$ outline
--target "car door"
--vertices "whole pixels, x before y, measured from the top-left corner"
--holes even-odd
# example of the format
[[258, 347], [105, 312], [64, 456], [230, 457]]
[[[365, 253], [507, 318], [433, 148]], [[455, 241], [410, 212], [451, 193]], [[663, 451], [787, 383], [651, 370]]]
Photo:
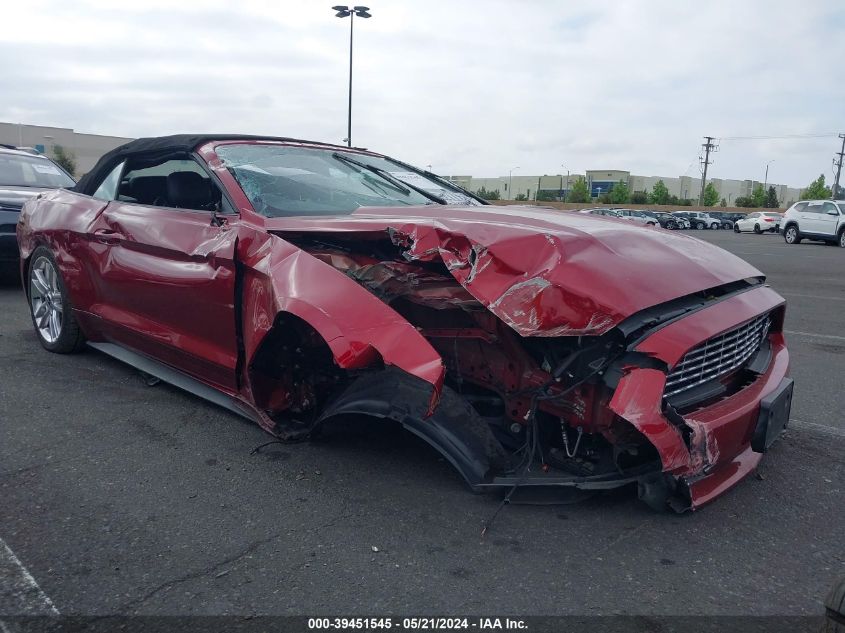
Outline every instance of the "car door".
[[799, 229], [802, 233], [816, 235], [821, 234], [824, 227], [824, 224], [821, 218], [824, 201], [810, 201], [801, 211], [799, 215]]
[[824, 202], [819, 213], [818, 212], [816, 221], [818, 229], [816, 232], [821, 235], [832, 239], [835, 238], [840, 217], [837, 205], [832, 202]]
[[745, 216], [742, 220], [739, 220], [740, 230], [743, 231], [752, 231], [756, 222], [757, 222], [759, 217], [759, 213], [750, 213]]
[[[95, 311], [102, 320], [104, 333], [115, 342], [152, 357], [217, 387], [232, 391], [236, 390], [237, 349], [234, 308], [235, 288], [235, 249], [237, 216], [219, 216], [208, 208], [192, 208], [191, 200], [169, 201], [151, 178], [163, 177], [167, 183], [175, 161], [181, 173], [190, 172], [196, 176], [188, 179], [195, 182], [203, 170], [195, 163], [171, 160], [171, 165], [160, 166], [157, 176], [145, 175], [151, 168], [134, 170], [128, 164], [119, 192], [89, 229], [92, 248], [103, 250], [98, 273], [98, 304]], [[133, 178], [144, 179], [145, 193], [131, 190]]]

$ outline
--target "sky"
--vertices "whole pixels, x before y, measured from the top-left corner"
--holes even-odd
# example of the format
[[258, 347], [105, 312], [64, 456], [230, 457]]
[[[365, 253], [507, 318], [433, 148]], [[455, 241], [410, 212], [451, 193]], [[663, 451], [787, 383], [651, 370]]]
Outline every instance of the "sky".
[[[823, 172], [832, 181], [832, 160], [845, 130], [845, 3], [840, 0], [707, 0], [636, 0], [597, 2], [465, 0], [370, 0], [371, 20], [355, 19], [352, 142], [447, 175], [502, 176], [516, 166], [521, 175], [582, 173], [587, 169], [623, 169], [639, 175], [699, 176], [699, 155], [705, 134], [721, 139], [709, 177], [762, 180], [769, 162], [769, 182], [803, 187]], [[311, 0], [240, 1], [146, 0], [130, 3], [107, 0], [0, 0], [5, 26], [0, 33], [0, 121], [74, 128], [79, 132], [135, 137], [176, 133], [217, 132], [277, 135], [340, 143], [346, 136], [349, 18], [335, 18], [330, 3]], [[747, 136], [791, 138], [728, 139]]]

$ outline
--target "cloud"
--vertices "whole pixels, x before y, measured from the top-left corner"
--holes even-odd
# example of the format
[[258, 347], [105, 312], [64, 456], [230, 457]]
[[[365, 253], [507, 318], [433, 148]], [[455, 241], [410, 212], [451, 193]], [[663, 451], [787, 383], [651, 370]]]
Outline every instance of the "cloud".
[[[524, 174], [558, 173], [563, 163], [573, 172], [603, 168], [626, 169], [641, 175], [681, 175], [697, 158], [703, 135], [725, 136], [780, 135], [839, 131], [845, 87], [834, 72], [834, 61], [845, 57], [845, 40], [840, 35], [845, 9], [840, 0], [826, 0], [798, 5], [787, 0], [714, 1], [695, 5], [668, 0], [642, 0], [583, 7], [551, 0], [527, 2], [429, 0], [422, 4], [398, 0], [371, 4], [373, 19], [356, 20], [352, 141], [446, 173], [498, 176], [517, 164]], [[0, 30], [0, 120], [72, 127], [80, 131], [127, 136], [143, 136], [186, 131], [225, 131], [292, 136], [339, 142], [345, 136], [349, 19], [335, 19], [328, 4], [306, 1], [150, 1], [129, 4], [98, 0], [74, 2], [34, 0], [4, 7], [6, 22], [22, 28]], [[765, 163], [771, 159], [770, 180], [800, 186], [829, 169], [837, 138], [724, 142], [710, 173], [717, 178], [761, 178]]]

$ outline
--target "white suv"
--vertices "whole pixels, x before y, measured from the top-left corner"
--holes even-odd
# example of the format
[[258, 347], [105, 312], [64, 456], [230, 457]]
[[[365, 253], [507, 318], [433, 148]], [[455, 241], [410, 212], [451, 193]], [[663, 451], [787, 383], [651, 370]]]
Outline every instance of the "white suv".
[[803, 238], [828, 242], [838, 243], [841, 247], [845, 247], [845, 201], [817, 200], [796, 202], [785, 212], [781, 227], [787, 244], [799, 244]]

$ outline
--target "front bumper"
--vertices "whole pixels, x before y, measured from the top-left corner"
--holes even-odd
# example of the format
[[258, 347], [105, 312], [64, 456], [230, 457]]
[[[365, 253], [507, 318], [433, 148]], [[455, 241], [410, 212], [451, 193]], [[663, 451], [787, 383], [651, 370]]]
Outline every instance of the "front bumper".
[[[677, 509], [696, 509], [726, 492], [754, 470], [763, 455], [752, 446], [764, 398], [778, 391], [788, 374], [789, 358], [782, 332], [770, 332], [771, 357], [767, 369], [749, 385], [715, 403], [681, 415], [662, 406], [666, 374], [655, 368], [630, 367], [620, 380], [610, 404], [611, 409], [638, 429], [656, 448], [661, 459], [663, 472], [675, 497], [673, 505]], [[737, 324], [783, 306], [784, 300], [769, 287], [759, 287], [722, 301], [662, 328], [637, 345], [636, 351], [661, 360], [672, 368], [696, 345], [732, 328]]]

